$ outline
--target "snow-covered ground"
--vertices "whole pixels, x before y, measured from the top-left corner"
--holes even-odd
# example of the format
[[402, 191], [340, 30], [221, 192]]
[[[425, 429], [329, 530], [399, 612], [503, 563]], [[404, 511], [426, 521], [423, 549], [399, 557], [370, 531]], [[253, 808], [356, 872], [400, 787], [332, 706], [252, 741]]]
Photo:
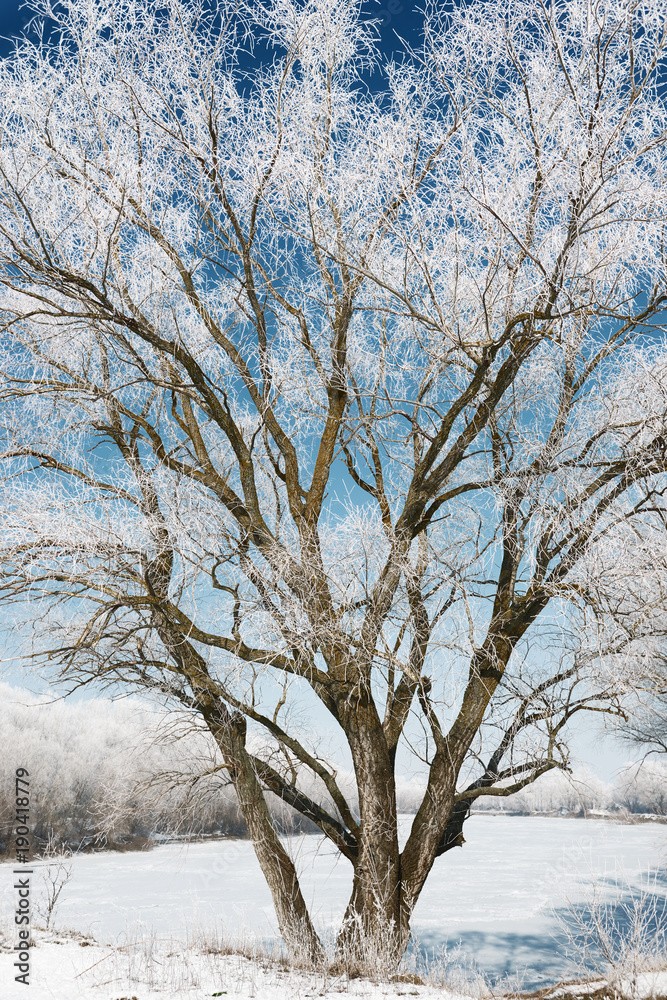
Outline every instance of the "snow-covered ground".
[[[28, 992], [12, 978], [12, 958], [0, 933], [0, 978], [2, 1000], [23, 1000], [27, 996], [42, 1000], [201, 1000], [205, 997], [233, 996], [240, 1000], [304, 1000], [317, 997], [322, 999], [397, 1000], [406, 996], [415, 996], [420, 1000], [504, 1000], [503, 990], [492, 989], [473, 979], [458, 986], [450, 981], [422, 983], [409, 976], [401, 976], [392, 981], [385, 979], [356, 979], [324, 973], [314, 974], [288, 969], [278, 962], [258, 957], [216, 953], [215, 948], [202, 943], [183, 948], [170, 941], [145, 934], [115, 946], [103, 946], [78, 936], [37, 931]], [[667, 970], [643, 973], [615, 984], [618, 990], [607, 992], [621, 1000], [662, 1000], [667, 994]], [[577, 997], [586, 1000], [590, 992], [599, 1000], [599, 989], [610, 986], [608, 981], [597, 979], [584, 984], [560, 986], [547, 993], [543, 1000]]]
[[[269, 945], [277, 937], [271, 899], [249, 842], [227, 840], [187, 845], [167, 844], [148, 852], [83, 855], [73, 858], [73, 877], [64, 890], [55, 925], [93, 936], [96, 943], [82, 947], [78, 940], [40, 936], [32, 957], [33, 998], [95, 997], [113, 1000], [128, 994], [125, 963], [139, 963], [143, 990], [133, 993], [141, 1000], [154, 996], [201, 997], [225, 992], [266, 1000], [287, 996], [279, 974], [238, 957], [214, 955], [206, 945], [193, 968], [193, 950], [184, 961], [185, 945], [204, 940], [216, 947], [222, 940]], [[566, 957], [566, 924], [587, 907], [594, 889], [602, 901], [633, 895], [653, 871], [651, 892], [663, 900], [667, 891], [667, 825], [623, 826], [600, 820], [473, 816], [466, 826], [467, 844], [439, 859], [415, 912], [412, 931], [421, 950], [432, 956], [446, 948], [450, 957], [459, 945], [459, 960], [471, 974], [475, 964], [494, 980], [517, 973], [524, 990], [566, 978], [573, 970]], [[349, 865], [311, 836], [291, 841], [302, 872], [302, 884], [319, 927], [332, 933], [342, 916], [351, 882]], [[0, 995], [7, 998], [24, 995], [14, 982], [8, 953], [0, 955]], [[335, 982], [292, 981], [292, 995], [333, 995], [338, 989]], [[10, 864], [0, 866], [2, 915], [9, 918], [15, 905]], [[161, 992], [151, 991], [147, 978], [148, 954], [161, 954]], [[430, 988], [400, 984], [378, 988], [393, 996], [412, 989], [428, 993]], [[33, 892], [39, 891], [39, 878], [34, 875]], [[178, 992], [165, 993], [170, 981]], [[109, 950], [113, 944], [123, 946], [121, 952]]]

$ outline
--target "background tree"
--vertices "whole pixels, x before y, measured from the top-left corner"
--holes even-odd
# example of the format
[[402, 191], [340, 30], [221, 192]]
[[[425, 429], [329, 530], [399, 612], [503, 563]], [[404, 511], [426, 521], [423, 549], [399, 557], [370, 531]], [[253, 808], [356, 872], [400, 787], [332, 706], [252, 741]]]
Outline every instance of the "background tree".
[[[423, 50], [385, 67], [386, 92], [371, 94], [362, 75], [379, 60], [356, 2], [229, 4], [179, 0], [36, 2], [57, 29], [20, 45], [0, 78], [0, 232], [4, 456], [2, 596], [35, 621], [35, 652], [71, 687], [89, 683], [147, 688], [198, 713], [223, 755], [291, 953], [315, 962], [323, 955], [289, 854], [272, 824], [264, 793], [278, 796], [316, 824], [353, 866], [353, 888], [338, 947], [360, 968], [383, 939], [394, 962], [407, 944], [410, 916], [435, 859], [459, 842], [472, 800], [482, 795], [508, 795], [552, 767], [567, 767], [566, 724], [581, 711], [618, 711], [629, 682], [623, 654], [664, 612], [659, 598], [633, 586], [624, 552], [661, 518], [666, 464], [667, 365], [659, 328], [665, 301], [665, 0], [489, 1], [426, 14]], [[357, 783], [357, 810], [338, 785], [335, 765], [297, 720], [314, 702], [329, 717], [347, 746]], [[403, 747], [420, 755], [428, 783], [405, 843], [399, 848], [394, 771]]]
[[640, 682], [634, 685], [635, 700], [631, 712], [621, 728], [622, 735], [631, 743], [642, 748], [647, 756], [654, 753], [667, 753], [667, 678], [664, 655], [657, 654], [650, 662], [649, 671], [641, 677]]
[[665, 648], [665, 621], [654, 613], [662, 606], [667, 570], [667, 549], [665, 544], [667, 524], [662, 503], [658, 502], [651, 508], [651, 518], [633, 526], [633, 533], [624, 546], [622, 563], [610, 572], [618, 579], [616, 585], [611, 587], [611, 576], [604, 584], [609, 593], [623, 594], [623, 609], [634, 623], [640, 617], [651, 623], [649, 628], [641, 627], [635, 632], [626, 628], [627, 641], [618, 648], [609, 648], [607, 668], [625, 675], [627, 691], [622, 719], [606, 720], [621, 737], [636, 748], [642, 748], [645, 757], [658, 753], [667, 753], [667, 658]]

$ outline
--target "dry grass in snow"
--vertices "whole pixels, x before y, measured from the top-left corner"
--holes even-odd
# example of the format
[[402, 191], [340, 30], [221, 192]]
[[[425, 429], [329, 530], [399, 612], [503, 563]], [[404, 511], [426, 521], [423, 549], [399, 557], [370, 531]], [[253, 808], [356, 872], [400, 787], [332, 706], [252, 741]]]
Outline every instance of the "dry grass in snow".
[[[233, 944], [203, 934], [188, 942], [148, 935], [106, 945], [78, 933], [36, 929], [31, 953], [30, 996], [38, 1000], [201, 1000], [208, 997], [234, 997], [240, 1000], [305, 1000], [309, 998], [363, 997], [372, 1000], [392, 1000], [399, 997], [417, 997], [426, 1000], [500, 1000], [513, 994], [508, 988], [492, 990], [479, 976], [463, 982], [458, 967], [458, 982], [448, 982], [448, 963], [445, 957], [418, 976], [413, 973], [390, 978], [360, 979], [326, 972], [310, 973], [289, 968], [279, 955], [240, 941]], [[603, 980], [562, 985], [530, 995], [537, 1000], [662, 1000], [667, 997], [667, 969], [641, 973], [631, 982]], [[0, 933], [0, 990], [3, 1000], [25, 1000], [25, 986], [14, 981], [13, 927], [7, 923]]]
[[[197, 1000], [204, 997], [227, 996], [250, 1000], [301, 1000], [307, 997], [334, 998], [342, 995], [373, 998], [396, 998], [403, 996], [443, 998], [442, 986], [418, 983], [415, 976], [398, 977], [393, 981], [357, 979], [325, 972], [310, 973], [292, 969], [276, 954], [269, 954], [239, 942], [239, 952], [209, 936], [185, 943], [148, 935], [106, 946], [80, 934], [35, 930], [31, 955], [30, 996], [39, 1000]], [[1, 937], [0, 970], [2, 1000], [25, 1000], [25, 986], [14, 982], [12, 945], [14, 934], [8, 925]], [[460, 1000], [461, 994], [447, 992], [452, 1000]]]

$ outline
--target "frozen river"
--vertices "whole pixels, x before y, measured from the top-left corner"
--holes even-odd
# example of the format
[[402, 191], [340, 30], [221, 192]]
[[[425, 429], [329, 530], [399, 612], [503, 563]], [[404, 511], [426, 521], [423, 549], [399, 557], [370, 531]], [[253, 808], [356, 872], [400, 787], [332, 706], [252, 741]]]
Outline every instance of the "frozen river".
[[[494, 979], [520, 972], [524, 988], [533, 988], [568, 974], [565, 938], [559, 919], [571, 920], [572, 908], [585, 911], [595, 886], [604, 899], [613, 900], [619, 892], [628, 897], [651, 875], [653, 890], [664, 902], [667, 886], [667, 825], [626, 826], [605, 821], [532, 817], [473, 816], [466, 825], [467, 844], [438, 859], [415, 912], [411, 928], [420, 948], [431, 954], [446, 946], [450, 952], [460, 943], [462, 957], [481, 966]], [[229, 937], [276, 937], [276, 926], [270, 894], [263, 880], [250, 843], [237, 839], [185, 845], [168, 844], [148, 852], [83, 855], [73, 858], [73, 876], [63, 893], [57, 924], [91, 932], [100, 942], [139, 932], [187, 939], [196, 927], [222, 926]], [[291, 841], [301, 872], [303, 890], [319, 928], [333, 930], [342, 917], [351, 883], [350, 865], [312, 836]], [[10, 912], [12, 896], [9, 865], [3, 865], [4, 914]]]

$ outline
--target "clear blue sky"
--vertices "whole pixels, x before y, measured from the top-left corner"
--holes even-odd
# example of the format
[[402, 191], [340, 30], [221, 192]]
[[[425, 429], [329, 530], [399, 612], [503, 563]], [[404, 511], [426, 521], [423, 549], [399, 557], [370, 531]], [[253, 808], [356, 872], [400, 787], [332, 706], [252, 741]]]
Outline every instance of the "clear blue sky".
[[27, 23], [29, 19], [29, 12], [25, 9], [19, 9], [19, 3], [14, 0], [0, 0], [0, 41], [0, 56], [6, 56], [10, 50], [11, 44], [7, 39], [12, 37], [20, 33]]
[[[414, 44], [418, 41], [421, 21], [421, 15], [415, 11], [415, 4], [409, 0], [381, 0], [377, 2], [365, 1], [364, 8], [367, 16], [379, 20], [380, 44], [383, 51], [388, 54], [395, 53], [398, 57], [402, 47], [397, 35], [405, 38]], [[30, 20], [31, 12], [17, 0], [0, 0], [0, 57], [8, 55], [12, 45], [11, 39], [21, 33]]]

